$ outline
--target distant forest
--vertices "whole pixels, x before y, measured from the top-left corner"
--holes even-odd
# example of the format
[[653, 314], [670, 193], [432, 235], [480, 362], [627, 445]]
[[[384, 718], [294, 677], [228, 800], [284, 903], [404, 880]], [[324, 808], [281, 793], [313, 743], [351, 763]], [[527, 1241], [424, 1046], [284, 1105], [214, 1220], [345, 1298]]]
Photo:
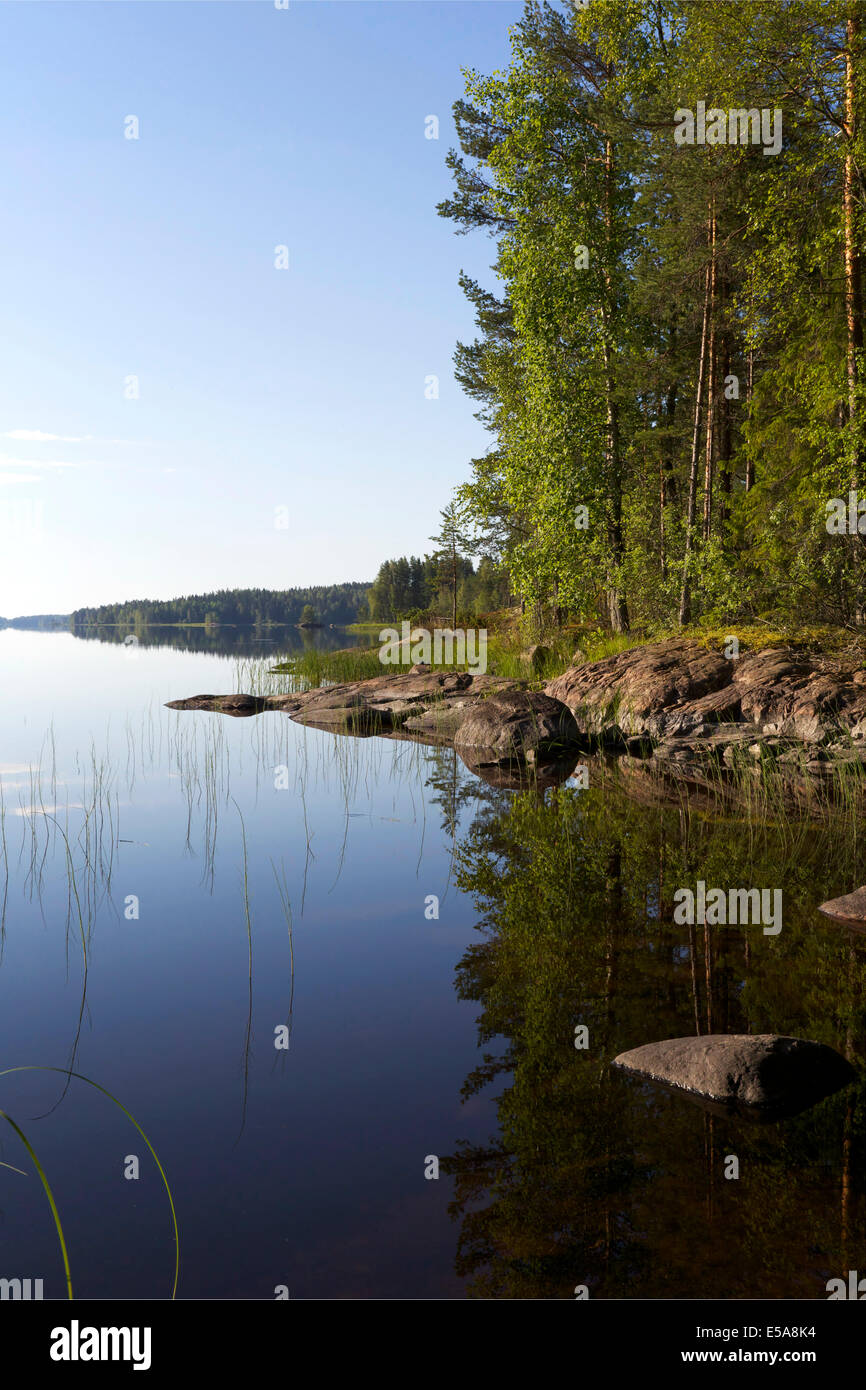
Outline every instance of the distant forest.
[[9, 619], [0, 617], [0, 629], [7, 628], [13, 628], [21, 630], [51, 630], [64, 629], [69, 626], [69, 615], [51, 615], [33, 615]]
[[[457, 611], [464, 619], [506, 606], [510, 600], [507, 574], [492, 561], [483, 556], [476, 569], [468, 558], [440, 553], [423, 559], [405, 556], [382, 563], [374, 583], [356, 582], [282, 590], [253, 589], [225, 590], [167, 600], [135, 600], [75, 610], [69, 618], [51, 619], [50, 625], [69, 625], [74, 632], [112, 627], [135, 631], [163, 624], [181, 624], [257, 628], [295, 625], [309, 621], [340, 626], [362, 621], [389, 621], [429, 614], [446, 615], [452, 611], [455, 571], [457, 588]], [[36, 625], [37, 619], [15, 619], [17, 625]]]
[[251, 589], [227, 589], [205, 594], [187, 596], [170, 600], [135, 600], [76, 610], [70, 617], [72, 631], [102, 626], [123, 625], [132, 630], [160, 624], [232, 625], [250, 627], [297, 624], [308, 619], [305, 608], [312, 607], [317, 622], [341, 625], [357, 621], [360, 612], [366, 613], [369, 581], [283, 590]]

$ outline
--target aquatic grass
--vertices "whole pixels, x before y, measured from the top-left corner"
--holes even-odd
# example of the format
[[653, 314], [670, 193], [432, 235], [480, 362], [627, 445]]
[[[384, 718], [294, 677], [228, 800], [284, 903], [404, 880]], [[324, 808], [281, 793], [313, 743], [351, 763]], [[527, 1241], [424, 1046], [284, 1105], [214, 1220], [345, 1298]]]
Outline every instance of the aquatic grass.
[[[22, 1142], [30, 1156], [41, 1182], [50, 1206], [61, 1249], [65, 1274], [68, 1300], [73, 1301], [71, 1273], [66, 1243], [59, 1214], [52, 1190], [42, 1166], [32, 1146], [23, 1131], [6, 1111], [0, 1109], [0, 1117], [6, 1120]], [[0, 1075], [7, 1074], [0, 1071]], [[12, 1167], [4, 1164], [5, 1167]]]
[[287, 924], [290, 953], [290, 991], [289, 1008], [287, 1022], [288, 1035], [290, 1041], [293, 1024], [293, 1004], [295, 980], [295, 968], [293, 944], [293, 926], [291, 904], [289, 897], [284, 863], [281, 859], [281, 867], [282, 881], [278, 875], [276, 866], [271, 858], [271, 865], [281, 903], [283, 914]]
[[[654, 787], [660, 803], [677, 795], [686, 803], [698, 793], [717, 806], [719, 815], [734, 815], [749, 829], [771, 826], [792, 842], [799, 839], [815, 824], [832, 825], [838, 833], [858, 842], [866, 795], [866, 770], [858, 763], [828, 761], [829, 776], [818, 781], [807, 769], [809, 757], [805, 749], [795, 749], [797, 760], [782, 765], [772, 753], [757, 759], [744, 749], [735, 747], [728, 762], [721, 757], [721, 750], [685, 770], [657, 759], [642, 760], [647, 782]], [[620, 757], [610, 759], [618, 768]]]
[[290, 693], [332, 684], [343, 684], [408, 671], [413, 663], [409, 661], [384, 665], [379, 658], [380, 647], [349, 649], [327, 653], [313, 647], [270, 668], [272, 674], [290, 676]]
[[[175, 1264], [171, 1298], [175, 1300], [179, 1277], [179, 1231], [174, 1201], [164, 1168], [154, 1147], [141, 1125], [121, 1101], [106, 1088], [82, 1074], [63, 1068], [41, 1065], [24, 1065], [0, 1070], [0, 1077], [23, 1072], [55, 1072], [84, 1082], [104, 1095], [116, 1105], [132, 1124], [143, 1140], [155, 1161], [167, 1193], [172, 1219], [175, 1249]], [[67, 1294], [69, 1301], [73, 1299], [70, 1268], [65, 1241], [58, 1211], [48, 1181], [32, 1147], [23, 1132], [5, 1111], [0, 1110], [0, 1114], [7, 1120], [22, 1140], [36, 1167], [50, 1204], [62, 1250], [67, 1286]]]
[[26, 1177], [28, 1175], [26, 1171], [18, 1168], [14, 1165], [0, 1161], [0, 1167], [5, 1168]]
[[87, 943], [87, 934], [84, 927], [84, 921], [75, 872], [74, 864], [67, 834], [53, 815], [46, 818], [53, 821], [63, 840], [66, 854], [68, 874], [68, 882], [75, 899], [82, 947], [85, 975], [88, 968]]
[[242, 840], [243, 894], [245, 918], [248, 940], [249, 962], [249, 1004], [244, 1046], [244, 1080], [241, 1125], [237, 1143], [244, 1131], [248, 1097], [250, 1045], [253, 998], [253, 971], [251, 919], [249, 899], [249, 885], [247, 844], [244, 820], [241, 810], [236, 800], [232, 798], [240, 819]]

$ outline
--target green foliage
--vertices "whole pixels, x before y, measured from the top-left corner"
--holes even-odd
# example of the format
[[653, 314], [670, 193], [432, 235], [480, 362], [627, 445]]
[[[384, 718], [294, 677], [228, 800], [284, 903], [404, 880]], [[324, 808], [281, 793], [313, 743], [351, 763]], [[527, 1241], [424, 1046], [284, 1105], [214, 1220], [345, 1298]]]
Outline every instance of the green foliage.
[[[749, 621], [772, 612], [782, 622], [859, 625], [866, 609], [862, 540], [826, 532], [827, 502], [866, 482], [866, 361], [849, 343], [849, 315], [859, 313], [845, 275], [843, 244], [849, 235], [855, 257], [865, 252], [863, 217], [866, 122], [847, 120], [845, 84], [847, 59], [858, 103], [866, 74], [863, 32], [846, 30], [846, 18], [866, 19], [862, 0], [846, 8], [827, 0], [743, 0], [735, 5], [709, 5], [700, 0], [595, 0], [584, 8], [530, 2], [511, 34], [511, 62], [503, 73], [467, 73], [465, 97], [454, 106], [461, 152], [449, 156], [456, 192], [438, 208], [460, 231], [481, 230], [496, 238], [495, 291], [462, 276], [481, 336], [456, 348], [456, 372], [493, 441], [460, 494], [524, 602], [612, 626], [668, 627], [677, 621], [684, 576], [691, 592], [690, 616], [713, 621]], [[782, 112], [782, 148], [767, 156], [759, 143], [677, 144], [674, 112], [710, 108]], [[708, 327], [701, 401], [696, 401], [705, 321]], [[690, 472], [696, 515], [688, 527]], [[575, 525], [578, 507], [587, 508], [588, 526]]]
[[487, 555], [482, 555], [476, 571], [470, 559], [458, 551], [448, 560], [441, 551], [422, 560], [413, 556], [384, 562], [367, 596], [371, 621], [384, 622], [406, 619], [419, 622], [428, 614], [442, 616], [450, 613], [453, 605], [453, 581], [456, 570], [458, 614], [473, 618], [508, 605], [510, 589], [508, 574]]

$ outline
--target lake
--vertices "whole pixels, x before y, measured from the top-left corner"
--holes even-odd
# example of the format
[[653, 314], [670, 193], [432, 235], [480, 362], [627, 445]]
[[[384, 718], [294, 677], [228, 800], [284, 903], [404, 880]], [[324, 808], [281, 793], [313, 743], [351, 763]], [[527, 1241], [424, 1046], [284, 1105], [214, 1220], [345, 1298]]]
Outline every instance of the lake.
[[[688, 1098], [613, 1071], [612, 1057], [642, 1043], [699, 1032], [779, 1032], [824, 1041], [845, 1054], [863, 1073], [865, 940], [816, 915], [817, 904], [866, 880], [861, 822], [851, 811], [824, 822], [654, 800], [645, 784], [593, 759], [589, 786], [512, 791], [476, 778], [453, 751], [380, 737], [351, 738], [300, 726], [278, 712], [247, 718], [167, 710], [164, 702], [202, 693], [289, 688], [269, 667], [305, 639], [285, 633], [261, 655], [237, 637], [208, 650], [184, 649], [175, 632], [135, 646], [58, 634], [2, 630], [0, 1067], [31, 1068], [0, 1077], [0, 1104], [32, 1145], [56, 1199], [76, 1298], [170, 1298], [176, 1268], [171, 1206], [148, 1144], [103, 1088], [134, 1116], [158, 1155], [172, 1193], [179, 1233], [179, 1299], [355, 1298], [575, 1298], [769, 1298], [826, 1298], [826, 1280], [866, 1266], [865, 1133], [862, 1085], [850, 1087], [786, 1120], [764, 1124], [708, 1112]], [[3, 1123], [0, 1165], [0, 1277], [43, 1278], [46, 1299], [67, 1296], [63, 1262], [50, 1204], [22, 1139]], [[673, 891], [697, 882], [784, 890], [784, 929], [679, 927], [671, 916]], [[326, 631], [307, 639], [347, 646], [348, 636]]]

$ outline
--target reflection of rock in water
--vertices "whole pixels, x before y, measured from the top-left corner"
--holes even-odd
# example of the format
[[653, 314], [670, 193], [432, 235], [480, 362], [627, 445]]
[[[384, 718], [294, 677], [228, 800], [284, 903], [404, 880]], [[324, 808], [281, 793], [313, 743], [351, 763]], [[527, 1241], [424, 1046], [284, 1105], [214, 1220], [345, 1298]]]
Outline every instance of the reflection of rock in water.
[[775, 1120], [795, 1115], [847, 1085], [857, 1077], [853, 1068], [839, 1053], [819, 1042], [777, 1035], [711, 1034], [702, 1036], [670, 1039], [632, 1049], [615, 1057], [613, 1065], [682, 1091], [712, 1113], [737, 1113], [764, 1120]]
[[573, 754], [566, 758], [536, 764], [532, 762], [501, 765], [476, 762], [473, 756], [474, 750], [468, 750], [464, 752], [458, 751], [458, 755], [468, 770], [489, 786], [503, 789], [524, 790], [532, 788], [544, 789], [564, 784], [574, 772], [580, 755]]

